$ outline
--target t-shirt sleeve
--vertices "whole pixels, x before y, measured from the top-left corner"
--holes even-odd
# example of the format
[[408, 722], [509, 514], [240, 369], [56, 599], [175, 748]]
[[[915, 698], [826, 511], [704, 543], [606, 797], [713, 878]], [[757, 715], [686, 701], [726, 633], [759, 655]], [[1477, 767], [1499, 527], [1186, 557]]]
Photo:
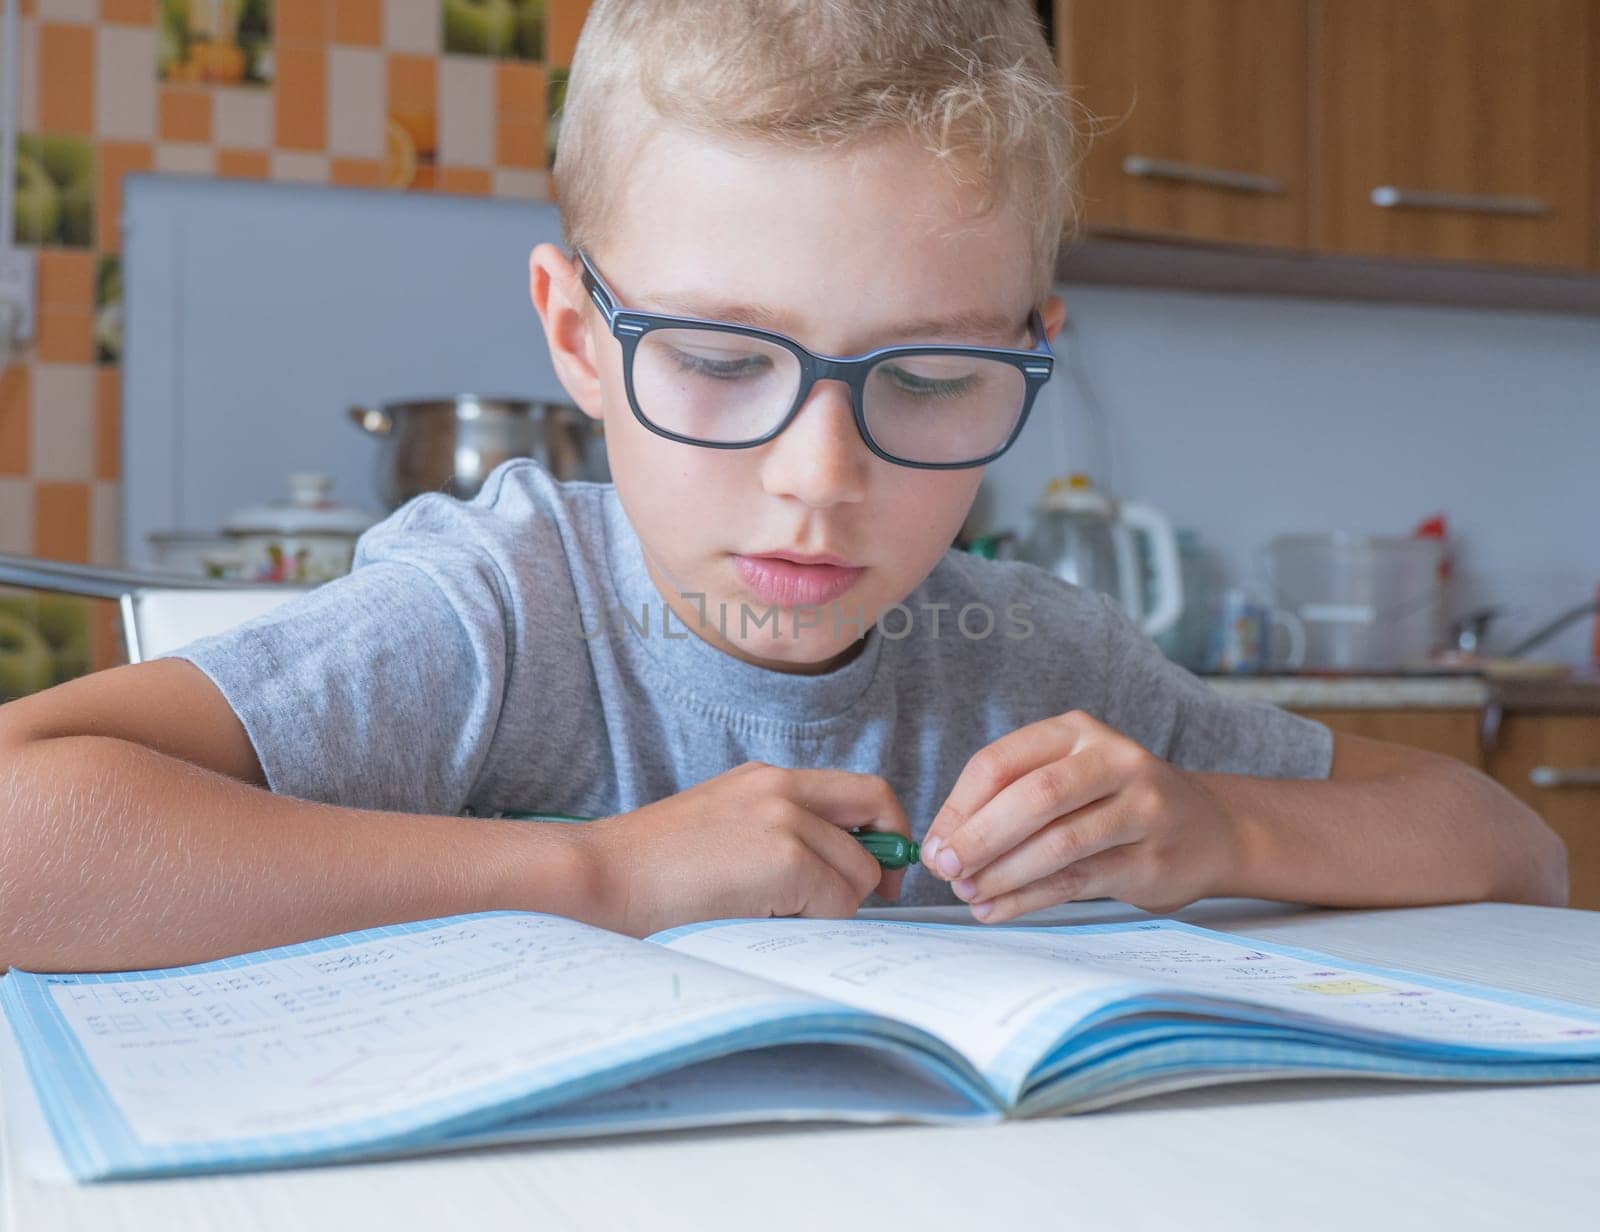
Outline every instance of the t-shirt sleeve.
[[1180, 768], [1196, 771], [1294, 779], [1327, 778], [1332, 762], [1332, 735], [1327, 726], [1266, 703], [1227, 698], [1170, 659], [1110, 599], [1099, 598], [1105, 615], [1102, 660], [1106, 673], [1102, 720]]
[[200, 667], [221, 691], [251, 739], [270, 788], [276, 793], [351, 807], [448, 815], [462, 812], [490, 745], [505, 691], [508, 652], [503, 581], [489, 555], [474, 549], [447, 497], [423, 497], [366, 533], [358, 544], [353, 571], [232, 630], [195, 641], [172, 653]]

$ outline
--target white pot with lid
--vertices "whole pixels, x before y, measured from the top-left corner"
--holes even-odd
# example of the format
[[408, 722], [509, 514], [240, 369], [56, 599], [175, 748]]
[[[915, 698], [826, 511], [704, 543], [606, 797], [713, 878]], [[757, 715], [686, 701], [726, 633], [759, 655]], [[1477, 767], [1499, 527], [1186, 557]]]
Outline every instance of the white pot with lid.
[[288, 500], [244, 509], [228, 518], [222, 533], [235, 545], [241, 559], [239, 576], [247, 581], [315, 584], [349, 573], [357, 539], [382, 516], [338, 503], [332, 499], [333, 480], [327, 475], [305, 472], [287, 476]]

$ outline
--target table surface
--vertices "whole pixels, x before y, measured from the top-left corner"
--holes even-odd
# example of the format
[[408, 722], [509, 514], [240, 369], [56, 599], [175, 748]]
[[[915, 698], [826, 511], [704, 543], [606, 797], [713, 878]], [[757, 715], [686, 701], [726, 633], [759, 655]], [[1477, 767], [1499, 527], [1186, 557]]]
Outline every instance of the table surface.
[[[15, 1142], [1, 1143], [0, 1204], [5, 1232], [399, 1228], [527, 1229], [732, 1228], [1016, 1229], [1050, 1226], [1144, 1229], [1386, 1227], [1593, 1229], [1600, 1217], [1600, 1084], [1483, 1088], [1412, 1083], [1301, 1080], [1240, 1085], [1169, 1095], [1090, 1115], [981, 1127], [750, 1127], [499, 1148], [411, 1159], [254, 1174], [79, 1186], [42, 1184], [21, 1173]], [[1178, 914], [1180, 918], [1242, 935], [1315, 948], [1343, 957], [1459, 978], [1600, 1006], [1600, 913], [1491, 904], [1370, 912], [1324, 912], [1249, 901], [1215, 899]], [[1072, 923], [1138, 918], [1144, 913], [1109, 902], [1043, 912], [1029, 922]], [[960, 920], [957, 908], [873, 912], [900, 918]]]

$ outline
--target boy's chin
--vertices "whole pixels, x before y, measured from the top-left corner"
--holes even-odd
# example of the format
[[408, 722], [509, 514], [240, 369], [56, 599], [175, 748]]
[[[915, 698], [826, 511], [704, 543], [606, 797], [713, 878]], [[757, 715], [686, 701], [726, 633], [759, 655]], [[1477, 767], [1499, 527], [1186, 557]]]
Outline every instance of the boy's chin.
[[863, 639], [844, 640], [830, 635], [808, 637], [803, 634], [797, 637], [789, 636], [773, 639], [751, 637], [731, 642], [741, 658], [758, 666], [794, 674], [821, 674], [842, 666], [857, 656], [863, 647]]

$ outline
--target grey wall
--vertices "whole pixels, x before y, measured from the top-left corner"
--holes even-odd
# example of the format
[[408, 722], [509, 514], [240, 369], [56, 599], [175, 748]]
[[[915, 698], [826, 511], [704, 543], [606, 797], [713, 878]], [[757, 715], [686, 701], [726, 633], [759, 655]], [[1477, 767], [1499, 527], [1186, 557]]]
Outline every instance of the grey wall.
[[[1234, 581], [1261, 581], [1255, 565], [1261, 545], [1278, 532], [1331, 529], [1402, 534], [1435, 510], [1448, 514], [1458, 552], [1457, 608], [1497, 602], [1508, 608], [1496, 642], [1502, 646], [1572, 604], [1593, 596], [1600, 581], [1600, 321], [1594, 318], [1064, 286], [1072, 328], [1057, 345], [1062, 376], [1013, 451], [992, 469], [979, 515], [992, 526], [1017, 525], [1053, 471], [1086, 469], [1124, 495], [1162, 506], [1178, 525], [1196, 527]], [[1548, 657], [1585, 662], [1592, 625], [1584, 623], [1545, 648]], [[1096, 403], [1106, 430], [1093, 431]]]
[[528, 296], [527, 254], [535, 243], [559, 239], [559, 216], [549, 203], [216, 180], [192, 176], [130, 176], [124, 186], [124, 271], [128, 316], [123, 368], [123, 556], [132, 564], [148, 559], [147, 532], [172, 529], [213, 530], [240, 507], [282, 498], [287, 473], [312, 469], [333, 476], [338, 500], [376, 509], [378, 445], [345, 417], [349, 405], [463, 392], [564, 400]]

